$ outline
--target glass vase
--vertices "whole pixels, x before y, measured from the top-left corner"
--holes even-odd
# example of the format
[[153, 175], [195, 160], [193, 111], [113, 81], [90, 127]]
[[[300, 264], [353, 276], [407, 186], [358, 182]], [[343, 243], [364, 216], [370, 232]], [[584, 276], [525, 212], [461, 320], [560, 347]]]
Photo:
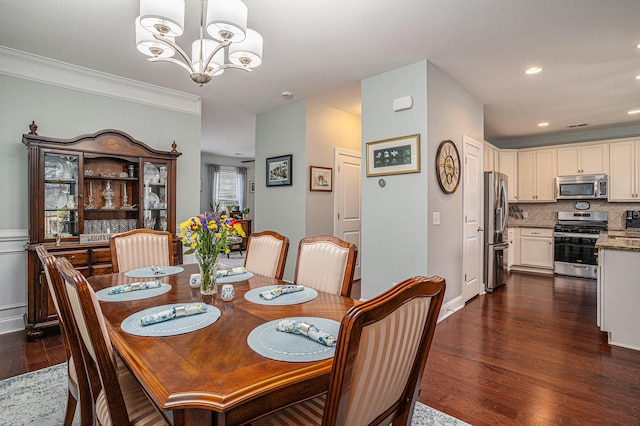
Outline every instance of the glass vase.
[[219, 267], [217, 259], [218, 255], [203, 255], [196, 252], [196, 260], [197, 260], [201, 276], [200, 293], [205, 296], [215, 295], [218, 290], [216, 275]]

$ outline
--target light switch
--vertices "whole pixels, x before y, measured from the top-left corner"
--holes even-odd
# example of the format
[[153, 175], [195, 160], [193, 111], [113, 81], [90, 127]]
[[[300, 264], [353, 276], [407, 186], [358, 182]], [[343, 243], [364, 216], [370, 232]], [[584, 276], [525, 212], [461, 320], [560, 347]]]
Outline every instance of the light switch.
[[433, 212], [432, 217], [432, 224], [435, 225], [439, 225], [440, 223], [440, 212]]

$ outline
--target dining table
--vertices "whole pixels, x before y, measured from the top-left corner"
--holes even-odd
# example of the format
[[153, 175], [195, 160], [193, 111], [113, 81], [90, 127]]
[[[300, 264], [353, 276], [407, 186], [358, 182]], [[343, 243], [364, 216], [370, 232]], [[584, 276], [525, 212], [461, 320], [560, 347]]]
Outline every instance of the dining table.
[[[332, 363], [332, 358], [308, 361], [282, 361], [261, 355], [248, 344], [249, 334], [266, 324], [285, 318], [316, 318], [340, 322], [348, 310], [359, 302], [349, 298], [314, 290], [317, 294], [312, 300], [291, 304], [273, 304], [257, 303], [245, 297], [263, 287], [290, 284], [270, 277], [249, 273], [238, 281], [232, 283], [235, 295], [231, 301], [222, 301], [219, 290], [215, 296], [201, 296], [199, 289], [190, 287], [190, 276], [199, 272], [197, 264], [180, 265], [178, 273], [150, 279], [160, 281], [164, 289], [151, 297], [133, 300], [99, 301], [112, 345], [151, 400], [160, 410], [172, 412], [175, 425], [241, 425], [282, 407], [320, 395], [328, 390]], [[139, 336], [122, 329], [129, 318], [151, 308], [175, 304], [192, 304], [198, 302], [207, 304], [210, 312], [215, 311], [220, 315], [214, 322], [202, 328], [168, 336]], [[110, 287], [141, 281], [140, 277], [133, 277], [124, 272], [89, 277], [88, 281], [96, 292], [103, 293]]]

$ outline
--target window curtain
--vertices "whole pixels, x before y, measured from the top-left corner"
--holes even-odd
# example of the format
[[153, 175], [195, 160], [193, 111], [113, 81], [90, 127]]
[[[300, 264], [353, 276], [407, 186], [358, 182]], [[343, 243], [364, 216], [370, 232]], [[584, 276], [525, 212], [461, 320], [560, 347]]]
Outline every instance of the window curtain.
[[208, 195], [208, 205], [212, 212], [216, 211], [215, 210], [215, 206], [217, 198], [218, 187], [219, 171], [220, 166], [216, 164], [207, 164], [208, 172], [208, 180], [211, 186]]
[[240, 204], [240, 210], [243, 210], [247, 205], [247, 193], [246, 189], [247, 181], [247, 167], [237, 167], [237, 198]]

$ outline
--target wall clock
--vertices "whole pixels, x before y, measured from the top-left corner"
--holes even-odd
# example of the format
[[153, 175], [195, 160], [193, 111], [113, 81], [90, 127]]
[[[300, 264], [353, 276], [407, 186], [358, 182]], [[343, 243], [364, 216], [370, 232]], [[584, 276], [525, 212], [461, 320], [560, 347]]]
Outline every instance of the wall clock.
[[460, 180], [461, 168], [460, 157], [456, 145], [450, 140], [446, 140], [439, 145], [436, 156], [436, 171], [438, 182], [443, 192], [447, 194], [452, 194], [457, 190]]

